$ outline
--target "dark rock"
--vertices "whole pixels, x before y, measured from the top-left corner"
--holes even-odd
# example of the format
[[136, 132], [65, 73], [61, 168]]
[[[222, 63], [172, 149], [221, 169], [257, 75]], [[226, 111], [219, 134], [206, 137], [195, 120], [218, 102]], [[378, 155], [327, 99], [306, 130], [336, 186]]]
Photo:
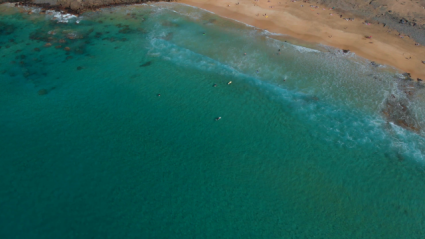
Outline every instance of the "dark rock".
[[424, 81], [422, 79], [418, 78], [417, 77], [417, 81], [422, 82], [420, 81]]
[[403, 75], [405, 80], [411, 80], [411, 74], [409, 73], [405, 73], [401, 74]]
[[405, 24], [409, 22], [407, 20], [403, 18], [404, 19], [402, 19], [398, 22], [401, 24]]
[[0, 35], [9, 35], [13, 33], [17, 28], [13, 25], [4, 23], [5, 22], [0, 22]]
[[347, 49], [343, 49], [343, 53], [347, 53], [351, 51]]
[[[411, 81], [401, 80], [397, 82], [398, 93], [390, 94], [387, 98], [383, 104], [383, 108], [382, 113], [386, 117], [388, 121], [392, 122], [402, 127], [416, 132], [420, 132], [420, 124], [416, 118], [416, 114], [409, 108], [412, 106], [411, 102], [417, 90], [421, 89], [422, 85]], [[405, 73], [406, 75], [409, 73]]]
[[38, 91], [38, 95], [44, 95], [48, 94], [48, 91], [46, 89], [42, 89]]
[[377, 67], [380, 65], [375, 62], [373, 60], [371, 63], [372, 66]]
[[21, 56], [16, 56], [15, 59], [24, 59], [27, 57], [24, 55], [19, 55]]
[[120, 30], [119, 33], [126, 34], [128, 34], [132, 32], [133, 31], [129, 28], [124, 28]]
[[141, 67], [146, 67], [151, 65], [152, 63], [153, 62], [149, 61], [141, 65], [139, 66]]

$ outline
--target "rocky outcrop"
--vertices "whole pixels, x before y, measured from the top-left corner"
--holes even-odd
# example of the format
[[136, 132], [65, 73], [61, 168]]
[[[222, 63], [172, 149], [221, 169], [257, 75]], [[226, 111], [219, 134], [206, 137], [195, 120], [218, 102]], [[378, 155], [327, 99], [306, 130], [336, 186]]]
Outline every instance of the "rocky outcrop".
[[403, 79], [398, 79], [397, 85], [397, 89], [393, 93], [389, 94], [387, 98], [383, 104], [382, 112], [389, 122], [392, 122], [402, 127], [416, 132], [420, 132], [422, 127], [421, 126], [416, 118], [416, 116], [412, 109], [415, 95], [417, 91], [423, 88], [424, 86], [418, 82], [413, 81], [410, 77], [408, 73], [405, 73]]
[[[143, 2], [143, 0], [47, 0], [50, 1], [56, 1], [56, 6], [67, 8], [72, 9], [70, 10], [81, 12], [88, 9], [98, 8], [98, 7], [114, 5], [126, 4], [139, 3]], [[46, 1], [44, 0], [35, 0], [38, 1]]]
[[425, 45], [425, 1], [408, 1], [386, 0], [308, 0], [306, 2], [317, 2], [340, 11], [344, 14], [344, 12], [359, 16], [373, 23], [381, 23], [383, 26], [392, 28], [405, 35], [408, 35], [420, 44]]
[[0, 2], [15, 2], [20, 5], [37, 6], [42, 7], [46, 9], [53, 9], [60, 10], [68, 12], [75, 14], [79, 14], [90, 10], [94, 10], [103, 7], [122, 5], [139, 3], [148, 2], [156, 2], [163, 1], [170, 2], [174, 0], [153, 0], [149, 1], [145, 0], [26, 0], [22, 1], [14, 0], [4, 1], [6, 0], [0, 0]]

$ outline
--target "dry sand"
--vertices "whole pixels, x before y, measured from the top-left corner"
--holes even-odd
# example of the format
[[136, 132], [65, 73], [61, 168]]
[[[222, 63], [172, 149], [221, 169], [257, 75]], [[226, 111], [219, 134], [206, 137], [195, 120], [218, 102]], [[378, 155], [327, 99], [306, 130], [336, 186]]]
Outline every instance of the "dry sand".
[[[421, 63], [425, 60], [425, 46], [415, 46], [415, 41], [407, 36], [400, 37], [397, 31], [389, 29], [381, 24], [376, 24], [366, 25], [362, 19], [344, 14], [342, 18], [337, 12], [326, 7], [311, 3], [307, 3], [300, 1], [293, 2], [290, 0], [261, 0], [257, 1], [251, 0], [178, 0], [178, 2], [201, 8], [207, 10], [224, 17], [240, 21], [253, 26], [273, 32], [284, 34], [312, 43], [319, 43], [342, 49], [347, 49], [363, 57], [380, 64], [390, 65], [398, 69], [402, 72], [410, 73], [413, 79], [421, 79], [425, 81], [425, 64]], [[343, 18], [354, 18], [354, 21], [347, 21]], [[309, 5], [319, 6], [315, 9]], [[365, 38], [372, 35], [371, 39]]]

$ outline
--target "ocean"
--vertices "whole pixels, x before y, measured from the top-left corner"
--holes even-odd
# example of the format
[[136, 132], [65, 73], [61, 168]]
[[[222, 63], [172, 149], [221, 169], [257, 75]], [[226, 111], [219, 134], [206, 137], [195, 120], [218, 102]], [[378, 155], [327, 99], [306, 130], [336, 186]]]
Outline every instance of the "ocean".
[[[284, 35], [275, 34], [223, 18], [206, 11], [178, 3], [159, 3], [115, 7], [85, 13], [78, 17], [33, 8], [34, 14], [21, 13], [24, 9], [0, 4], [0, 239], [63, 238], [269, 238], [425, 238], [425, 141], [422, 129], [425, 124], [425, 95], [421, 85], [403, 80], [401, 74], [391, 67], [374, 64], [353, 54], [322, 45], [294, 44]], [[388, 105], [396, 98], [403, 102], [404, 121], [413, 122], [414, 130], [407, 129], [388, 116]]]

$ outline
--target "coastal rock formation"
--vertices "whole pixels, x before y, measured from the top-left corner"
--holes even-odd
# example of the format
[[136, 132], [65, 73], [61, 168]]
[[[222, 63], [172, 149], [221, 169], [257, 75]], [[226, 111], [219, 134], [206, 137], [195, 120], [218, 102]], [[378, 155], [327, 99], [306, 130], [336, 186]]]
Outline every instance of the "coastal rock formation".
[[415, 115], [412, 109], [413, 105], [411, 103], [415, 95], [423, 86], [413, 81], [409, 76], [407, 72], [404, 79], [398, 79], [397, 89], [389, 95], [383, 104], [383, 108], [382, 112], [389, 122], [392, 122], [402, 127], [416, 132], [420, 132], [421, 127], [415, 116]]
[[335, 9], [343, 13], [344, 15], [344, 12], [359, 16], [373, 23], [381, 23], [383, 26], [392, 28], [403, 34], [408, 35], [414, 39], [420, 44], [425, 45], [425, 1], [409, 1], [387, 0], [322, 0], [314, 1], [310, 0], [306, 2], [322, 4]]
[[[22, 1], [14, 0], [0, 0], [0, 3], [7, 2], [16, 2], [19, 4], [33, 6], [38, 6], [51, 9], [63, 10], [71, 13], [78, 14], [90, 10], [94, 10], [101, 7], [129, 4], [148, 2], [150, 1], [145, 0], [26, 0]], [[153, 0], [153, 2], [157, 2], [161, 0]], [[170, 2], [172, 0], [165, 0], [166, 2]]]

